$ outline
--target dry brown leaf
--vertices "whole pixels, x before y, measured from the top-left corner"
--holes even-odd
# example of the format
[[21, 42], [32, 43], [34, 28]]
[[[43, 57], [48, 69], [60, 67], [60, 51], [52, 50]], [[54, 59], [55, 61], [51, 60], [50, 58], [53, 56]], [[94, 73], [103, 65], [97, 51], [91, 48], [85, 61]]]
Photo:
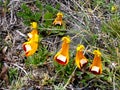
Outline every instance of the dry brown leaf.
[[6, 83], [7, 85], [8, 83], [8, 75], [7, 74], [8, 70], [8, 66], [5, 62], [0, 73], [0, 79], [5, 81]]

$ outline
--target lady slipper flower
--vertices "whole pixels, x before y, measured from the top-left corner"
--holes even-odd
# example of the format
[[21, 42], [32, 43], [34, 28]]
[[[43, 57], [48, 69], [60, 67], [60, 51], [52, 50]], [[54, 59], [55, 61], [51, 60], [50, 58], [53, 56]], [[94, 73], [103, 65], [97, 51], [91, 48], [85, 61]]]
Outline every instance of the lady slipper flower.
[[23, 48], [25, 52], [26, 57], [27, 56], [30, 56], [34, 54], [37, 50], [38, 46], [39, 38], [37, 30], [33, 30], [29, 33], [28, 34], [29, 38], [27, 43], [26, 41], [23, 45]]
[[27, 34], [29, 38], [28, 37], [28, 42], [23, 43], [23, 48], [25, 52], [25, 56], [27, 56], [27, 57], [32, 55], [36, 52], [38, 47], [39, 37], [37, 29], [37, 23], [36, 22], [32, 22], [31, 24], [32, 30], [31, 32]]
[[94, 58], [92, 65], [90, 67], [90, 71], [95, 74], [102, 74], [102, 67], [101, 56], [101, 52], [98, 50], [94, 50], [93, 54], [95, 55]]
[[54, 56], [54, 60], [56, 60], [59, 64], [64, 65], [68, 64], [69, 60], [69, 47], [70, 41], [71, 43], [70, 37], [63, 37], [62, 40], [63, 41], [62, 46], [58, 53]]
[[37, 22], [32, 22], [31, 25], [32, 30], [33, 29], [37, 29], [38, 25], [37, 26]]
[[26, 41], [23, 45], [23, 48], [25, 52], [25, 56], [27, 57], [32, 55], [36, 52], [38, 47], [38, 43], [36, 42], [32, 42], [32, 40], [27, 42]]
[[58, 14], [57, 12], [57, 17], [55, 19], [53, 23], [55, 25], [62, 25], [64, 23], [62, 21], [63, 15], [60, 11]]
[[78, 45], [76, 49], [77, 50], [76, 55], [75, 62], [78, 68], [80, 69], [85, 65], [86, 65], [88, 61], [85, 56], [84, 57], [83, 51], [85, 47], [82, 45]]

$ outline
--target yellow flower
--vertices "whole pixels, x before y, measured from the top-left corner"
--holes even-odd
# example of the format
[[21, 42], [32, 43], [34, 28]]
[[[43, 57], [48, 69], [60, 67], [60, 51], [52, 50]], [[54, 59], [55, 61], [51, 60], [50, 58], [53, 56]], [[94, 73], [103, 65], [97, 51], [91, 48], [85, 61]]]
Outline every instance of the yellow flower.
[[59, 64], [64, 65], [68, 64], [69, 60], [69, 47], [70, 41], [71, 43], [70, 37], [63, 37], [62, 39], [63, 43], [62, 41], [62, 46], [60, 50], [58, 51], [60, 52], [56, 52], [58, 53], [54, 56], [54, 60], [58, 62]]
[[23, 48], [25, 52], [25, 56], [27, 57], [32, 55], [36, 52], [38, 47], [38, 43], [36, 42], [32, 42], [32, 40], [27, 42], [26, 41], [23, 45]]
[[90, 71], [95, 74], [102, 74], [102, 67], [101, 56], [101, 52], [98, 50], [94, 50], [93, 55], [94, 53], [94, 57], [92, 65], [90, 67]]
[[117, 5], [113, 5], [111, 8], [111, 12], [116, 12], [118, 10], [118, 6]]
[[33, 29], [37, 29], [38, 25], [37, 26], [37, 22], [32, 22], [31, 25], [32, 30]]
[[63, 15], [60, 11], [58, 14], [57, 12], [57, 17], [55, 19], [53, 23], [55, 25], [62, 25], [64, 23], [62, 21]]
[[85, 65], [86, 65], [88, 61], [84, 55], [83, 53], [84, 47], [85, 49], [84, 45], [78, 45], [76, 49], [77, 50], [76, 55], [75, 62], [78, 68], [80, 69]]
[[32, 40], [34, 42], [38, 42], [39, 40], [38, 31], [35, 29], [34, 29], [29, 33], [27, 34], [29, 38], [28, 37], [28, 41]]

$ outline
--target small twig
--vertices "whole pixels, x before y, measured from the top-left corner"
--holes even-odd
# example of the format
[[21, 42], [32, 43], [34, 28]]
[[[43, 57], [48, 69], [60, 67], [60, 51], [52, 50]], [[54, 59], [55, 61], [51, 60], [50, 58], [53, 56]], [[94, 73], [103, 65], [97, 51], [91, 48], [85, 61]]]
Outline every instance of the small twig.
[[51, 31], [51, 30], [60, 31], [67, 31], [67, 29], [57, 29], [45, 28], [38, 28], [38, 29]]
[[11, 64], [19, 68], [28, 76], [28, 73], [20, 66], [16, 64]]
[[116, 90], [115, 83], [115, 74], [113, 72], [113, 90]]
[[27, 36], [18, 30], [16, 30], [17, 33], [24, 37], [28, 37]]
[[76, 34], [76, 35], [71, 38], [71, 40], [72, 40], [81, 34], [79, 33]]

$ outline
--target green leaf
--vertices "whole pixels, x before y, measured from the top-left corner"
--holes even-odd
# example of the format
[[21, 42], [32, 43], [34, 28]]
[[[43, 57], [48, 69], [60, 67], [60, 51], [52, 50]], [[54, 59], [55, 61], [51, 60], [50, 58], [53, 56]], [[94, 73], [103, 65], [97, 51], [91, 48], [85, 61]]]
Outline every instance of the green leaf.
[[28, 16], [23, 14], [22, 18], [25, 20], [30, 20], [30, 16]]
[[24, 24], [29, 26], [30, 24], [30, 20], [24, 20], [23, 22]]
[[39, 21], [42, 15], [40, 12], [36, 12], [35, 15], [35, 20], [38, 21]]
[[26, 4], [23, 3], [21, 6], [22, 9], [25, 10], [27, 9], [25, 8], [28, 8]]
[[52, 13], [48, 12], [47, 11], [44, 15], [44, 19], [52, 19], [53, 15]]
[[37, 8], [39, 8], [40, 11], [42, 11], [43, 7], [40, 1], [38, 0], [37, 0], [35, 4], [36, 4]]
[[36, 21], [37, 23], [40, 19], [42, 14], [38, 12], [36, 12], [30, 16], [31, 21]]
[[21, 16], [25, 15], [21, 12], [17, 12], [17, 16], [19, 17], [23, 17]]
[[60, 9], [60, 5], [61, 4], [57, 3], [55, 8], [58, 9]]
[[33, 55], [28, 57], [26, 61], [26, 65], [28, 66], [32, 65], [33, 66], [39, 66], [43, 65], [43, 64], [45, 61], [48, 55], [49, 54], [47, 49], [45, 48], [47, 47], [43, 47], [42, 44], [38, 50], [38, 52]]
[[52, 23], [53, 19], [52, 21], [53, 14], [49, 12], [46, 12], [44, 15], [45, 25], [47, 26], [52, 25]]
[[25, 4], [22, 4], [21, 8], [23, 9], [22, 13], [24, 13], [26, 15], [30, 16], [32, 13], [31, 9]]
[[45, 9], [50, 12], [54, 14], [58, 12], [57, 11], [54, 7], [50, 5], [46, 5]]
[[0, 6], [4, 5], [3, 4], [2, 0], [1, 2], [0, 0]]
[[11, 84], [12, 82], [12, 81], [17, 79], [18, 77], [18, 69], [16, 68], [10, 68], [8, 74], [9, 72], [9, 80]]

